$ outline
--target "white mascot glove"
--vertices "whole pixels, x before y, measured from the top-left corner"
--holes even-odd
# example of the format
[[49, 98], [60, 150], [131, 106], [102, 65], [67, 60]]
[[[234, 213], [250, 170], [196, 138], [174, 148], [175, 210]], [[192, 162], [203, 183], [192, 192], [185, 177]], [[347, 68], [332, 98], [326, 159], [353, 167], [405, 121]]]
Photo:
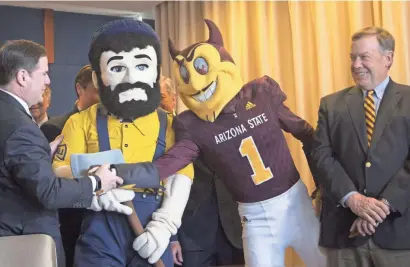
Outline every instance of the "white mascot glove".
[[90, 209], [97, 211], [106, 210], [125, 214], [126, 215], [132, 215], [133, 209], [120, 203], [128, 201], [132, 201], [135, 196], [134, 190], [120, 189], [113, 189], [102, 195], [93, 197]]
[[152, 221], [149, 222], [145, 228], [144, 233], [136, 238], [133, 243], [133, 247], [143, 259], [148, 258], [148, 263], [153, 264], [158, 261], [168, 246], [171, 235], [175, 235], [180, 226], [183, 213], [188, 200], [192, 183], [192, 179], [182, 174], [176, 174], [170, 177], [169, 177], [165, 187], [166, 187], [164, 199], [160, 208], [152, 214]]
[[[133, 210], [129, 207], [120, 203], [125, 202], [132, 201], [135, 196], [134, 190], [118, 189], [113, 189], [100, 196], [93, 196], [91, 205], [89, 209], [95, 211], [99, 211], [104, 210], [122, 213], [128, 215], [132, 214]], [[69, 178], [74, 179], [70, 166], [61, 166], [54, 169], [55, 174], [59, 177]], [[95, 168], [89, 171], [93, 172], [98, 169]], [[112, 171], [116, 174], [115, 170]]]

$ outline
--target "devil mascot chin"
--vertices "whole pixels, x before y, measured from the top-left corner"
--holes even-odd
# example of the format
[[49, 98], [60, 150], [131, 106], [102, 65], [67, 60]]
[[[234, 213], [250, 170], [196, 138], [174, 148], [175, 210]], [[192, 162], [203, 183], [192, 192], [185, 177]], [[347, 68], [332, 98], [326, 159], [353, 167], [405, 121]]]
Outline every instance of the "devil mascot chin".
[[[141, 21], [129, 19], [111, 21], [98, 29], [93, 36], [89, 52], [89, 58], [93, 71], [93, 81], [99, 90], [101, 102], [70, 117], [63, 130], [64, 139], [52, 164], [56, 172], [70, 178], [71, 157], [92, 153], [120, 150], [126, 163], [112, 166], [112, 171], [125, 180], [122, 188], [118, 188], [96, 197], [91, 211], [86, 213], [76, 245], [74, 263], [75, 267], [129, 267], [164, 266], [169, 267], [173, 266], [173, 260], [169, 245], [171, 236], [175, 235], [181, 224], [181, 218], [188, 199], [193, 176], [193, 164], [187, 164], [162, 181], [161, 186], [158, 175], [143, 175], [156, 170], [149, 163], [165, 153], [175, 143], [175, 136], [172, 128], [173, 116], [159, 108], [161, 97], [159, 83], [161, 62], [160, 43], [157, 35], [149, 25]], [[132, 164], [140, 162], [144, 167], [140, 172], [134, 172]], [[135, 230], [135, 220], [139, 221], [142, 231]], [[131, 207], [122, 203], [126, 201], [132, 202]]]

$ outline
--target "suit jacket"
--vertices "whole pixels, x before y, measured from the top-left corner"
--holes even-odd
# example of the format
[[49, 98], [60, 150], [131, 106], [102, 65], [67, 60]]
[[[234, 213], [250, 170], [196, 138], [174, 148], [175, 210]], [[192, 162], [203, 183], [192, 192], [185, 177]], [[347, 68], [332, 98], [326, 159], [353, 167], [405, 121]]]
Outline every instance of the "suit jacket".
[[192, 186], [190, 195], [182, 220], [182, 224], [178, 233], [178, 238], [184, 250], [193, 251], [201, 250], [209, 248], [214, 245], [214, 238], [218, 228], [220, 220], [224, 232], [233, 247], [242, 249], [242, 237], [241, 239], [242, 228], [237, 203], [234, 201], [221, 180], [214, 175], [201, 161], [197, 160], [194, 164], [195, 172], [195, 178]]
[[56, 137], [60, 135], [65, 124], [69, 117], [79, 111], [76, 105], [73, 110], [71, 112], [64, 115], [58, 116], [50, 119], [42, 125], [41, 125], [40, 129], [44, 134], [49, 142], [50, 142], [54, 141]]
[[357, 217], [349, 208], [344, 208], [339, 204], [341, 199], [351, 191], [356, 191], [369, 197], [378, 198], [386, 198], [397, 212], [391, 213], [377, 228], [373, 238], [374, 242], [383, 248], [390, 249], [410, 249], [410, 213], [408, 209], [410, 202], [410, 164], [409, 157], [410, 135], [410, 87], [395, 83], [391, 79], [387, 86], [377, 114], [375, 127], [370, 147], [368, 149], [363, 105], [364, 101], [363, 92], [357, 87], [351, 87], [325, 97], [321, 99], [318, 124], [315, 134], [313, 149], [309, 157], [312, 172], [318, 181], [323, 191], [323, 204], [321, 214], [321, 231], [320, 242], [321, 246], [338, 248], [358, 246], [365, 243], [369, 237], [348, 238], [350, 226]]
[[0, 236], [40, 233], [48, 234], [55, 237], [60, 235], [58, 224], [57, 209], [67, 207], [89, 207], [91, 204], [93, 188], [90, 179], [73, 179], [57, 178], [52, 169], [49, 143], [41, 131], [17, 100], [0, 90], [0, 213]]

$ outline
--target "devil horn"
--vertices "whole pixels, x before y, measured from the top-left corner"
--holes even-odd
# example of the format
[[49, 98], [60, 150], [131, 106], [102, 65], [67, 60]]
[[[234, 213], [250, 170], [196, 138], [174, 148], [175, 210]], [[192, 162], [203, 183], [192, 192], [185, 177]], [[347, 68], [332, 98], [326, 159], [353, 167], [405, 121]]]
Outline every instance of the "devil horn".
[[209, 32], [209, 38], [207, 42], [210, 43], [217, 45], [224, 47], [222, 46], [224, 45], [223, 38], [219, 29], [214, 22], [208, 19], [205, 19], [205, 23], [207, 24]]
[[169, 50], [172, 60], [174, 60], [177, 55], [180, 54], [180, 51], [176, 49], [171, 39], [169, 38], [168, 42]]

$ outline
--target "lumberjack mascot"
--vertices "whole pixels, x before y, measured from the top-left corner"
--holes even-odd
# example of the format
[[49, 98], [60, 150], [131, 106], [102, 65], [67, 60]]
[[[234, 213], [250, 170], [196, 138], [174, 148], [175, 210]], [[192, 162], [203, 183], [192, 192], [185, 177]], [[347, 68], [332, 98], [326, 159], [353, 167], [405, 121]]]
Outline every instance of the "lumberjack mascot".
[[[163, 154], [174, 144], [174, 133], [172, 129], [173, 116], [158, 108], [161, 101], [159, 83], [161, 59], [159, 38], [151, 27], [144, 22], [130, 19], [111, 21], [104, 25], [94, 33], [89, 52], [89, 58], [93, 71], [93, 80], [100, 92], [101, 104], [97, 104], [70, 117], [63, 130], [64, 139], [53, 163], [56, 172], [67, 173], [70, 169], [70, 159], [72, 155], [91, 153], [99, 155], [99, 152], [121, 150], [125, 162], [111, 167], [116, 174], [124, 179], [123, 188], [114, 189], [112, 193], [101, 194], [94, 204], [108, 211], [92, 212], [86, 215], [82, 225], [81, 234], [77, 242], [75, 254], [75, 266], [79, 267], [122, 266], [138, 267], [145, 266], [173, 266], [172, 254], [169, 248], [170, 237], [176, 234], [181, 223], [181, 219], [189, 194], [193, 176], [193, 166], [188, 164], [162, 181], [164, 188], [140, 189], [133, 185], [159, 185], [159, 180], [152, 175], [142, 183], [143, 173], [151, 170], [150, 165], [143, 163], [146, 168], [139, 173], [132, 170], [129, 163], [149, 162]], [[145, 228], [138, 230], [127, 215], [134, 215], [134, 207], [139, 222]], [[132, 205], [128, 206], [122, 202], [132, 199]]]

